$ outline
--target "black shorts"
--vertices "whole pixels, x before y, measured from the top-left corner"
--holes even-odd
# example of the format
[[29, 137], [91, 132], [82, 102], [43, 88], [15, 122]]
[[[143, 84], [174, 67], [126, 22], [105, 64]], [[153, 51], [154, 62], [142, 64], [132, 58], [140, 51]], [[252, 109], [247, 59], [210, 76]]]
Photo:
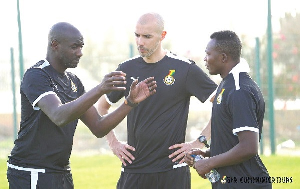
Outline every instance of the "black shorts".
[[74, 189], [72, 175], [70, 172], [66, 172], [52, 173], [54, 172], [49, 173], [37, 172], [38, 176], [36, 186], [37, 187], [31, 186], [32, 174], [32, 172], [23, 170], [19, 170], [15, 169], [9, 167], [7, 171], [7, 177], [9, 184], [9, 189], [29, 189], [33, 188], [40, 189]]
[[117, 189], [190, 189], [191, 187], [191, 176], [190, 171], [188, 166], [183, 166], [185, 167], [180, 167], [166, 172], [154, 173], [145, 173], [141, 174], [137, 173], [132, 173], [122, 172], [117, 185]]

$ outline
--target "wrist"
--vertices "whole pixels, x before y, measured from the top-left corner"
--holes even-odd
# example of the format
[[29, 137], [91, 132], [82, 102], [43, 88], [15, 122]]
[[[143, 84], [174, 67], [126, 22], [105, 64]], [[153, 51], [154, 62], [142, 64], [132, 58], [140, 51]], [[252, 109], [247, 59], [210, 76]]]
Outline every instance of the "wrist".
[[203, 144], [204, 144], [206, 148], [207, 148], [211, 147], [208, 145], [206, 137], [204, 135], [200, 135], [198, 138], [198, 141]]
[[129, 106], [134, 108], [135, 107], [139, 104], [137, 103], [135, 103], [131, 100], [129, 96], [127, 98], [126, 96], [124, 103]]

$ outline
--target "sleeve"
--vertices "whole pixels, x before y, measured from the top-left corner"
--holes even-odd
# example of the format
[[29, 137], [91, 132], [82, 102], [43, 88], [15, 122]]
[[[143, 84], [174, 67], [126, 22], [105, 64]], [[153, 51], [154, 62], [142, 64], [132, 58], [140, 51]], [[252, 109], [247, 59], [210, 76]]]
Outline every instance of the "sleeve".
[[27, 71], [23, 78], [21, 86], [21, 89], [33, 107], [35, 109], [36, 109], [36, 105], [41, 98], [49, 94], [56, 94], [53, 89], [53, 85], [49, 76], [42, 70], [38, 68], [33, 68], [28, 70]]
[[216, 89], [217, 87], [216, 83], [210, 79], [206, 73], [199, 67], [194, 63], [192, 63], [189, 68], [187, 76], [186, 85], [187, 91], [191, 94], [189, 95], [194, 96], [198, 98], [201, 102], [205, 102], [211, 95]]
[[250, 131], [259, 132], [259, 126], [257, 122], [256, 109], [256, 105], [250, 93], [244, 90], [240, 89], [235, 91], [230, 95], [229, 102], [229, 108], [232, 116], [233, 122], [233, 135], [237, 135], [238, 132], [247, 130]]
[[[106, 95], [106, 99], [109, 104], [115, 103], [119, 101], [124, 95], [125, 97], [125, 91], [113, 91], [111, 92]], [[117, 71], [124, 71], [121, 68], [121, 63], [116, 70]], [[125, 86], [125, 87], [127, 86], [123, 85], [121, 86]]]

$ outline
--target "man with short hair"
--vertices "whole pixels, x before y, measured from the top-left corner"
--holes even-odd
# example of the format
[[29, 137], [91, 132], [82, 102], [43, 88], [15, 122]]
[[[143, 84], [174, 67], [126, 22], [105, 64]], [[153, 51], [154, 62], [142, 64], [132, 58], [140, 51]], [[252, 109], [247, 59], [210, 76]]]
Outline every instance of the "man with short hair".
[[[164, 21], [161, 15], [154, 13], [146, 13], [140, 17], [136, 24], [135, 35], [137, 47], [140, 55], [125, 61], [116, 69], [124, 72], [128, 75], [127, 80], [127, 87], [131, 82], [131, 78], [137, 78], [142, 79], [153, 75], [158, 83], [157, 93], [144, 101], [127, 116], [127, 136], [128, 144], [121, 143], [115, 136], [113, 132], [110, 132], [107, 137], [110, 146], [114, 153], [123, 162], [123, 167], [121, 175], [117, 185], [117, 189], [130, 189], [128, 188], [151, 189], [155, 188], [164, 189], [187, 189], [191, 188], [190, 168], [183, 161], [184, 154], [193, 147], [203, 147], [203, 144], [198, 140], [189, 143], [185, 143], [185, 136], [191, 95], [197, 97], [201, 102], [205, 102], [212, 94], [216, 88], [216, 84], [192, 61], [163, 49], [162, 43], [167, 33], [164, 29]], [[116, 102], [128, 94], [128, 90], [124, 91], [114, 91], [100, 98], [98, 109], [101, 114], [106, 114], [111, 104]], [[208, 125], [201, 134], [210, 137], [210, 127]]]
[[[222, 80], [217, 90], [213, 103], [211, 123], [211, 147], [207, 151], [193, 150], [186, 155], [185, 160], [190, 166], [193, 166], [201, 177], [205, 178], [205, 174], [215, 168], [220, 174], [220, 180], [212, 184], [212, 189], [221, 189], [242, 188], [253, 189], [262, 188], [267, 189], [272, 188], [272, 184], [268, 182], [269, 174], [258, 154], [258, 146], [262, 131], [265, 108], [265, 104], [263, 96], [258, 86], [248, 74], [250, 70], [247, 62], [241, 58], [242, 43], [234, 31], [225, 30], [216, 32], [211, 35], [205, 51], [206, 55], [204, 59], [208, 70], [211, 75], [215, 75], [220, 74]], [[211, 158], [201, 159], [196, 162], [189, 154], [200, 155]]]
[[47, 54], [45, 59], [40, 61], [26, 71], [23, 78], [20, 89], [21, 95], [21, 117], [20, 130], [8, 160], [8, 164], [7, 177], [10, 189], [30, 188], [55, 189], [70, 189], [74, 188], [69, 162], [73, 143], [73, 139], [76, 127], [79, 119], [87, 126], [96, 137], [103, 137], [112, 129], [120, 123], [129, 112], [133, 109], [133, 105], [137, 104], [156, 92], [156, 83], [153, 77], [147, 78], [139, 83], [136, 80], [132, 83], [129, 94], [124, 103], [112, 113], [102, 117], [98, 113], [96, 109], [93, 105], [102, 95], [111, 91], [122, 91], [127, 89], [118, 85], [126, 85], [126, 73], [119, 71], [112, 72], [106, 75], [101, 83], [86, 93], [84, 87], [78, 77], [70, 72], [65, 71], [68, 68], [76, 68], [82, 55], [82, 48], [84, 44], [83, 38], [79, 30], [69, 23], [61, 22], [54, 25], [49, 32]]

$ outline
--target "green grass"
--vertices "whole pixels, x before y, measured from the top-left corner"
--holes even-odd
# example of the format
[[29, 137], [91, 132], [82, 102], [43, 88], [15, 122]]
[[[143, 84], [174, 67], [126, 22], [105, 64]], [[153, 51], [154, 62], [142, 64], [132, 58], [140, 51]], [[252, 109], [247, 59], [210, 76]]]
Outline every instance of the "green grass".
[[[120, 166], [120, 162], [115, 156], [105, 155], [83, 156], [74, 156], [74, 154], [71, 158], [71, 164], [73, 176], [75, 187], [75, 189], [115, 189], [117, 181], [119, 177], [121, 168]], [[300, 163], [300, 158], [291, 156], [262, 156], [262, 159], [272, 177], [292, 177], [292, 183], [276, 183], [272, 185], [274, 189], [286, 189], [300, 188], [300, 173], [299, 169]], [[194, 170], [191, 170], [192, 176], [192, 189], [207, 189], [211, 188], [208, 180], [200, 178]], [[7, 189], [8, 187], [6, 176], [6, 160], [2, 156], [0, 159], [0, 189]]]

